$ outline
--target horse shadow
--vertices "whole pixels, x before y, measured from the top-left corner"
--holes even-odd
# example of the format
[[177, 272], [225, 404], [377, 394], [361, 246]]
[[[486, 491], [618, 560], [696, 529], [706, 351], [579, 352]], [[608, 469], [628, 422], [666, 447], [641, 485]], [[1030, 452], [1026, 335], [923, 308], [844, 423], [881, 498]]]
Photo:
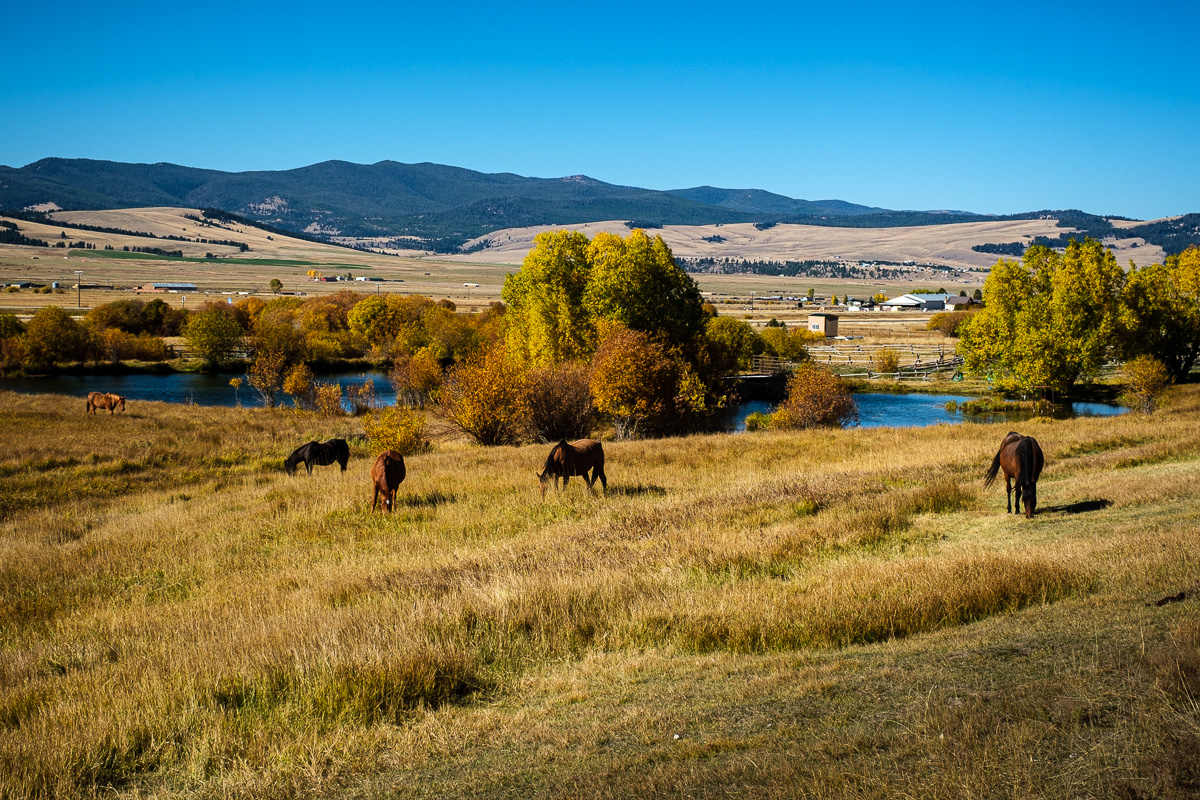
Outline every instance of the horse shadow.
[[640, 484], [632, 486], [612, 486], [607, 489], [605, 495], [631, 497], [656, 496], [663, 496], [667, 494], [667, 490], [661, 486]]
[[395, 501], [397, 507], [404, 506], [410, 508], [431, 508], [455, 502], [460, 498], [452, 493], [447, 494], [436, 490], [423, 493], [402, 496], [398, 495]]
[[1080, 501], [1073, 503], [1063, 504], [1051, 506], [1042, 506], [1037, 510], [1041, 513], [1055, 513], [1071, 515], [1092, 512], [1102, 510], [1112, 505], [1113, 501], [1104, 498], [1100, 499]]

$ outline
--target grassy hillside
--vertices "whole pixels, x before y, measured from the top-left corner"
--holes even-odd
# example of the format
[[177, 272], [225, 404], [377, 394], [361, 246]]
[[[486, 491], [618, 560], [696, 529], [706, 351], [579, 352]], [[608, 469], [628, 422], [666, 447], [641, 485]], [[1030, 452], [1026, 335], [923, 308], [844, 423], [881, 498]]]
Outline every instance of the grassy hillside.
[[1191, 798], [1200, 788], [1199, 552], [1200, 386], [1177, 389], [1155, 416], [1026, 423], [1048, 454], [1036, 519], [1005, 516], [1002, 490], [982, 491], [980, 479], [1007, 426], [710, 436], [606, 445], [609, 495], [590, 497], [577, 485], [541, 501], [533, 475], [546, 447], [480, 449], [453, 442], [410, 460], [394, 516], [369, 514], [368, 449], [356, 444], [348, 472], [319, 467], [312, 477], [285, 477], [280, 460], [302, 441], [357, 432], [355, 420], [318, 420], [289, 413], [131, 403], [125, 415], [88, 418], [78, 399], [0, 394], [0, 519], [0, 797], [174, 796], [554, 796], [1089, 797]]

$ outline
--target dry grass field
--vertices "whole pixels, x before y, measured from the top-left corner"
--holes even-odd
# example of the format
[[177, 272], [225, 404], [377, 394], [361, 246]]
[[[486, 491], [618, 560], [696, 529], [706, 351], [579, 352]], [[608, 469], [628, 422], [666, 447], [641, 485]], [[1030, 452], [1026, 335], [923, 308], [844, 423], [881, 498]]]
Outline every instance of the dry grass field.
[[1200, 793], [1200, 496], [1200, 386], [1184, 386], [1152, 416], [1025, 422], [1048, 454], [1035, 519], [1005, 515], [1002, 489], [982, 490], [980, 481], [1007, 425], [724, 435], [607, 444], [608, 495], [589, 496], [577, 482], [542, 501], [534, 475], [546, 446], [484, 449], [452, 441], [410, 460], [395, 515], [370, 514], [369, 449], [356, 443], [347, 473], [329, 467], [288, 479], [280, 462], [300, 442], [359, 431], [353, 419], [324, 420], [292, 413], [131, 403], [125, 414], [87, 418], [77, 398], [0, 395], [0, 797], [454, 797], [1187, 798]]

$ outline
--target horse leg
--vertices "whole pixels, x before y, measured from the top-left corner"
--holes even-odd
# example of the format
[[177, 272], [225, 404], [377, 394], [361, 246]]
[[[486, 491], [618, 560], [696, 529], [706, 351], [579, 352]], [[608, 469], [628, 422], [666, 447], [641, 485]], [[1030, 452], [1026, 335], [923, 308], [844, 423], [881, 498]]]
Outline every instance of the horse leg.
[[372, 505], [372, 513], [375, 512], [379, 497], [379, 487], [377, 483], [374, 488], [373, 498]]
[[305, 462], [307, 473], [310, 477], [312, 473], [313, 461], [311, 460], [306, 460]]
[[1014, 504], [1015, 508], [1014, 513], [1018, 515], [1022, 513], [1021, 509], [1022, 487], [1019, 477], [1015, 487], [1015, 493]]
[[597, 467], [594, 471], [593, 482], [596, 474], [598, 474], [600, 480], [605, 494], [607, 493], [607, 488], [606, 477], [601, 467]]
[[1006, 513], [1012, 513], [1012, 479], [1006, 475], [1006, 490], [1008, 506], [1007, 507]]

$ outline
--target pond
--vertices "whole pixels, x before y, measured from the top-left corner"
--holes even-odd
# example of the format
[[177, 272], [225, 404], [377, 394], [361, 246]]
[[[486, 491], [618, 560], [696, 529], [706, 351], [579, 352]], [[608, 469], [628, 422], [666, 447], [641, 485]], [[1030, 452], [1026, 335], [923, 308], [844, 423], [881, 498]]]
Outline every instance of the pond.
[[[84, 397], [90, 391], [110, 392], [126, 396], [130, 401], [149, 400], [217, 406], [234, 406], [240, 401], [243, 406], [258, 407], [263, 404], [257, 393], [245, 384], [236, 392], [229, 384], [232, 374], [167, 373], [149, 374], [0, 378], [0, 388], [23, 393], [51, 393]], [[950, 401], [962, 402], [966, 398], [955, 395], [911, 393], [906, 394], [865, 393], [856, 395], [862, 427], [920, 427], [942, 423], [1013, 421], [1028, 418], [1028, 414], [963, 415], [961, 411], [948, 411], [945, 406]], [[377, 398], [383, 405], [395, 402], [395, 394], [384, 373], [379, 370], [318, 376], [318, 380], [338, 382], [343, 388], [372, 380]], [[1126, 411], [1122, 407], [1101, 403], [1078, 402], [1056, 406], [1055, 418], [1116, 415]], [[770, 402], [753, 400], [742, 403], [731, 417], [729, 430], [744, 431], [746, 417], [753, 412], [770, 413], [774, 407]]]

